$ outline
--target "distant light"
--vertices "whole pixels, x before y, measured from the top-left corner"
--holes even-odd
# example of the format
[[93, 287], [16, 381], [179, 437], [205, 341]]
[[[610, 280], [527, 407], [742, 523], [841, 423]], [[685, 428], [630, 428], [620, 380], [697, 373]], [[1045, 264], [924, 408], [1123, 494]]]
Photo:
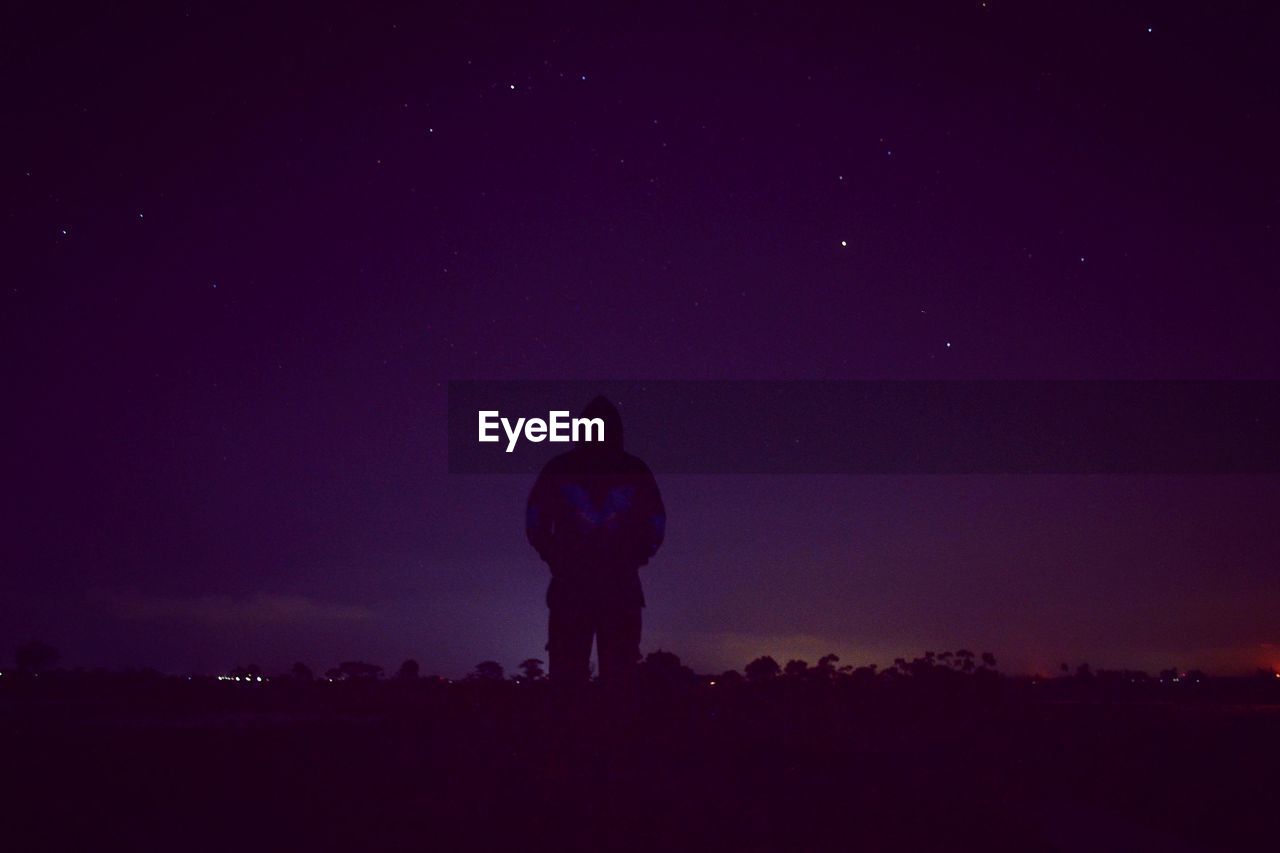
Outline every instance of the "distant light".
[[516, 89], [516, 85], [513, 83], [511, 84], [509, 84], [509, 86], [510, 90], [514, 90]]
[[949, 340], [945, 344], [946, 347], [949, 348], [953, 345], [952, 344]]
[[256, 681], [258, 682], [262, 682], [263, 680], [262, 676], [257, 676]]
[[841, 239], [840, 243], [841, 247], [847, 247], [847, 241]]
[[713, 680], [709, 682], [710, 687], [711, 686], [715, 686], [717, 682]]
[[1151, 33], [1153, 32], [1153, 28], [1149, 26], [1146, 31], [1148, 32], [1146, 33]]

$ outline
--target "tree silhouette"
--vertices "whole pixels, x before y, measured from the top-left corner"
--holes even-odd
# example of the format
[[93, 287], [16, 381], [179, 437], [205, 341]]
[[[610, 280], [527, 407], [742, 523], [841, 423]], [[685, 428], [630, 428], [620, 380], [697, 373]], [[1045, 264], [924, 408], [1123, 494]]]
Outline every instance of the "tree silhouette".
[[414, 659], [407, 659], [400, 665], [395, 678], [402, 680], [412, 680], [419, 678], [420, 668], [418, 662]]
[[290, 671], [290, 676], [295, 680], [301, 682], [310, 683], [315, 679], [311, 668], [304, 663], [300, 662], [296, 662], [292, 667]]
[[531, 681], [537, 681], [541, 680], [546, 676], [543, 668], [544, 662], [538, 659], [530, 658], [521, 662], [518, 667], [522, 674], [524, 680]]
[[786, 676], [794, 678], [803, 678], [808, 674], [809, 670], [807, 662], [801, 659], [795, 659], [788, 661], [784, 668], [784, 672]]
[[693, 683], [696, 679], [694, 672], [688, 667], [683, 665], [678, 655], [662, 650], [658, 650], [648, 654], [640, 665], [641, 674], [650, 682], [671, 686]]
[[383, 672], [383, 668], [366, 662], [356, 661], [349, 661], [340, 663], [338, 669], [345, 680], [358, 680], [367, 681], [379, 679]]
[[[871, 664], [866, 666], [861, 666], [853, 669], [849, 676], [854, 683], [861, 684], [866, 684], [875, 680], [877, 669], [877, 664]], [[891, 673], [895, 670], [890, 670]]]
[[36, 674], [50, 670], [56, 665], [60, 658], [60, 654], [56, 648], [49, 644], [37, 639], [33, 639], [18, 646], [15, 651], [15, 662], [18, 670], [22, 672]]
[[469, 677], [471, 680], [490, 681], [501, 681], [504, 676], [504, 668], [497, 661], [487, 660], [477, 664], [473, 672]]
[[766, 655], [751, 661], [744, 669], [747, 680], [756, 683], [766, 681], [778, 677], [782, 672], [781, 668], [775, 659]]

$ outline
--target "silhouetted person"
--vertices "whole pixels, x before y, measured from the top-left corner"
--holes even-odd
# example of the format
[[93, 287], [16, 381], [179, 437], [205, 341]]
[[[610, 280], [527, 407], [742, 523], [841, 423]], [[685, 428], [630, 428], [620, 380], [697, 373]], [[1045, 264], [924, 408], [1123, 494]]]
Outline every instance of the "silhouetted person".
[[551, 569], [552, 577], [546, 600], [550, 610], [548, 645], [550, 675], [554, 683], [579, 683], [587, 680], [593, 638], [597, 641], [600, 676], [606, 682], [629, 681], [640, 656], [641, 610], [645, 603], [638, 571], [655, 554], [664, 539], [665, 509], [654, 477], [643, 461], [624, 452], [621, 418], [615, 406], [602, 396], [592, 400], [582, 412], [583, 418], [598, 418], [604, 421], [604, 441], [579, 441], [573, 449], [550, 460], [539, 475], [528, 498], [526, 524], [528, 540]]

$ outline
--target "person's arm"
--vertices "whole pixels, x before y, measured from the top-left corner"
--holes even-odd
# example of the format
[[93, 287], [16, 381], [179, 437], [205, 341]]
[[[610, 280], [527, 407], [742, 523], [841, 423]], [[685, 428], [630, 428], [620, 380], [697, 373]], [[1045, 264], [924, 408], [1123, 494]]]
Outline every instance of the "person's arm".
[[543, 467], [529, 495], [526, 507], [526, 535], [530, 544], [538, 553], [543, 562], [550, 562], [552, 541], [554, 537], [554, 508], [552, 502], [552, 490], [547, 468]]
[[644, 537], [643, 542], [642, 565], [655, 555], [665, 540], [666, 512], [659, 488], [652, 473], [646, 466], [643, 472], [643, 481], [641, 489], [642, 498], [641, 503]]

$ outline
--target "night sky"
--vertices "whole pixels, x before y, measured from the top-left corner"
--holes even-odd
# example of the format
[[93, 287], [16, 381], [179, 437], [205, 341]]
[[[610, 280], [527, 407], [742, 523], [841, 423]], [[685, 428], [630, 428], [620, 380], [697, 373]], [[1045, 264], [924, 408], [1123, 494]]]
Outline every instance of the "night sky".
[[[451, 379], [709, 379], [1280, 378], [1276, 65], [1276, 4], [891, 3], [814, 5], [744, 3], [535, 13], [525, 6], [173, 4], [117, 10], [9, 3], [0, 22], [2, 109], [4, 484], [0, 650], [37, 636], [60, 648], [64, 664], [208, 672], [257, 661], [269, 670], [358, 659], [458, 676], [479, 660], [544, 656], [546, 570], [523, 539], [524, 477], [445, 474], [445, 383]], [[1053, 671], [1061, 663], [1235, 672], [1280, 665], [1280, 481], [1266, 476], [663, 476], [668, 542], [646, 570], [646, 651], [666, 647], [705, 672], [740, 666], [759, 654], [864, 663], [959, 647], [994, 651], [1006, 671]]]

